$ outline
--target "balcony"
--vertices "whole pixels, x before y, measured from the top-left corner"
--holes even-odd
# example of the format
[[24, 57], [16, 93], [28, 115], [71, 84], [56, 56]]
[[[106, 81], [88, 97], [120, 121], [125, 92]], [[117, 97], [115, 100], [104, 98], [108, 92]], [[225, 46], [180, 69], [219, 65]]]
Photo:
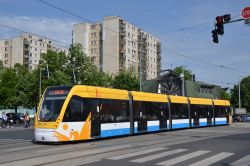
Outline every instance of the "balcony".
[[125, 54], [126, 52], [127, 51], [123, 48], [121, 48], [120, 50], [120, 54], [121, 53]]
[[120, 38], [119, 42], [120, 46], [121, 47], [126, 45], [126, 43], [125, 38]]

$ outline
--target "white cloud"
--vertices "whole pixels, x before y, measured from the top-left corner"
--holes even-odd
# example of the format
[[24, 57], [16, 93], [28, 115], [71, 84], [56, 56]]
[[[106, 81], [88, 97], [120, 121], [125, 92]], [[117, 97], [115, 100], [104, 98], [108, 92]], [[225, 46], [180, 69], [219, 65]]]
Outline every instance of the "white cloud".
[[[1, 15], [0, 13], [0, 23], [4, 25], [17, 28], [26, 32], [32, 33], [52, 39], [56, 39], [54, 40], [65, 42], [59, 44], [64, 45], [66, 44], [64, 43], [71, 43], [71, 36], [74, 22], [75, 24], [76, 22], [72, 20], [64, 20], [51, 18], [41, 17], [33, 17], [21, 16]], [[17, 35], [23, 32], [20, 32], [9, 29], [1, 27], [0, 30], [0, 38], [9, 38]]]

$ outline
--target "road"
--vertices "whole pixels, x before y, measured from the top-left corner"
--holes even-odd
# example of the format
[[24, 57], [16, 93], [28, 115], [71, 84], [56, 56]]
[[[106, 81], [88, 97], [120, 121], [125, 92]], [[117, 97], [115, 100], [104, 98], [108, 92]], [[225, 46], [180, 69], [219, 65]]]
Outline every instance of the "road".
[[237, 123], [230, 126], [226, 126], [191, 129], [157, 133], [151, 134], [94, 141], [69, 144], [49, 145], [33, 144], [33, 128], [26, 129], [19, 127], [4, 129], [0, 129], [0, 166], [26, 165], [55, 165], [66, 166], [70, 165], [79, 166], [81, 165], [96, 166], [100, 165], [105, 166], [117, 165], [122, 166], [130, 166], [177, 165], [183, 166], [190, 165], [194, 166], [207, 165], [238, 165], [242, 166], [246, 165], [250, 165], [250, 153], [249, 149], [250, 145], [250, 123]]

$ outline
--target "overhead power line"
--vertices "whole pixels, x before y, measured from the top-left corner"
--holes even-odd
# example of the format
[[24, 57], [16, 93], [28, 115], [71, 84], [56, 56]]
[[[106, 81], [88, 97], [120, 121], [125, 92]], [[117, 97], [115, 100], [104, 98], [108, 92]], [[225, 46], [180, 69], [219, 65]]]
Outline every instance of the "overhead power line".
[[[39, 37], [48, 39], [56, 42], [63, 43], [69, 45], [72, 43], [68, 43], [56, 40], [46, 37], [36, 34], [32, 33], [19, 29], [15, 27], [13, 27], [6, 25], [0, 24], [0, 26], [10, 29], [24, 33], [26, 33], [37, 36]], [[104, 54], [103, 52], [103, 56], [104, 55], [116, 58], [116, 59], [120, 57], [112, 56], [114, 55]], [[91, 51], [91, 49], [89, 49], [82, 47], [82, 49], [86, 50]], [[31, 39], [34, 41], [38, 41], [40, 40]]]
[[231, 68], [226, 66], [220, 65], [213, 63], [212, 63], [208, 61], [203, 60], [196, 58], [185, 55], [177, 52], [166, 49], [161, 49], [163, 50], [174, 54], [180, 56], [190, 59], [194, 61], [195, 61], [203, 63], [213, 66], [224, 69], [236, 72], [238, 73], [247, 74], [249, 75], [249, 73], [242, 71]]
[[61, 41], [46, 37], [33, 33], [28, 32], [21, 29], [19, 29], [15, 27], [10, 26], [2, 24], [0, 24], [0, 26], [5, 28], [10, 29], [24, 33], [26, 33], [37, 36], [43, 38], [44, 38], [55, 41], [55, 42], [60, 43], [67, 44], [67, 45], [71, 43], [69, 43]]
[[[171, 52], [177, 55], [191, 59], [199, 62], [204, 63], [224, 69], [236, 72], [244, 73], [245, 74], [250, 74], [248, 73], [231, 68], [228, 67], [223, 65], [213, 64], [213, 63], [202, 60], [178, 53], [174, 51], [168, 50], [165, 51]], [[72, 12], [55, 5], [51, 3], [47, 2], [43, 0], [37, 0], [40, 2], [46, 5], [56, 9], [73, 16], [88, 22], [90, 23], [94, 23], [94, 21], [90, 20]], [[211, 23], [214, 21], [211, 21], [207, 22], [191, 26], [178, 29], [174, 31], [170, 32], [169, 33], [181, 31], [192, 29], [209, 23]], [[102, 27], [105, 29], [107, 29], [116, 33], [121, 33], [119, 32], [114, 30], [107, 27]], [[139, 43], [139, 41], [133, 38], [129, 37], [127, 38], [130, 38]], [[238, 17], [238, 15], [234, 17]]]

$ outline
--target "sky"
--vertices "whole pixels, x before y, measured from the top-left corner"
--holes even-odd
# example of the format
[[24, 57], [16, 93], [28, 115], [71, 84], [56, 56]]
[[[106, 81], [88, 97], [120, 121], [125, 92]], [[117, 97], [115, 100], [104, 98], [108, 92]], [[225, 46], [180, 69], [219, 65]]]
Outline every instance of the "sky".
[[[152, 34], [160, 39], [162, 47], [161, 60], [161, 70], [174, 68], [182, 65], [196, 75], [196, 80], [231, 88], [238, 83], [238, 79], [250, 75], [250, 26], [245, 25], [242, 21], [224, 25], [224, 35], [219, 37], [219, 43], [215, 45], [212, 41], [212, 34], [211, 32], [214, 28], [215, 17], [230, 13], [233, 20], [241, 19], [241, 12], [245, 7], [250, 6], [250, 0], [150, 0], [68, 0], [41, 0], [50, 3], [81, 17], [81, 18], [70, 15], [60, 10], [51, 7], [38, 0], [0, 0], [0, 25], [10, 26], [28, 32], [60, 41], [59, 45], [69, 45], [71, 41], [71, 35], [74, 24], [88, 20], [94, 22], [100, 21], [106, 16], [118, 16]], [[10, 38], [19, 35], [20, 31], [13, 30], [0, 26], [0, 39]]]

